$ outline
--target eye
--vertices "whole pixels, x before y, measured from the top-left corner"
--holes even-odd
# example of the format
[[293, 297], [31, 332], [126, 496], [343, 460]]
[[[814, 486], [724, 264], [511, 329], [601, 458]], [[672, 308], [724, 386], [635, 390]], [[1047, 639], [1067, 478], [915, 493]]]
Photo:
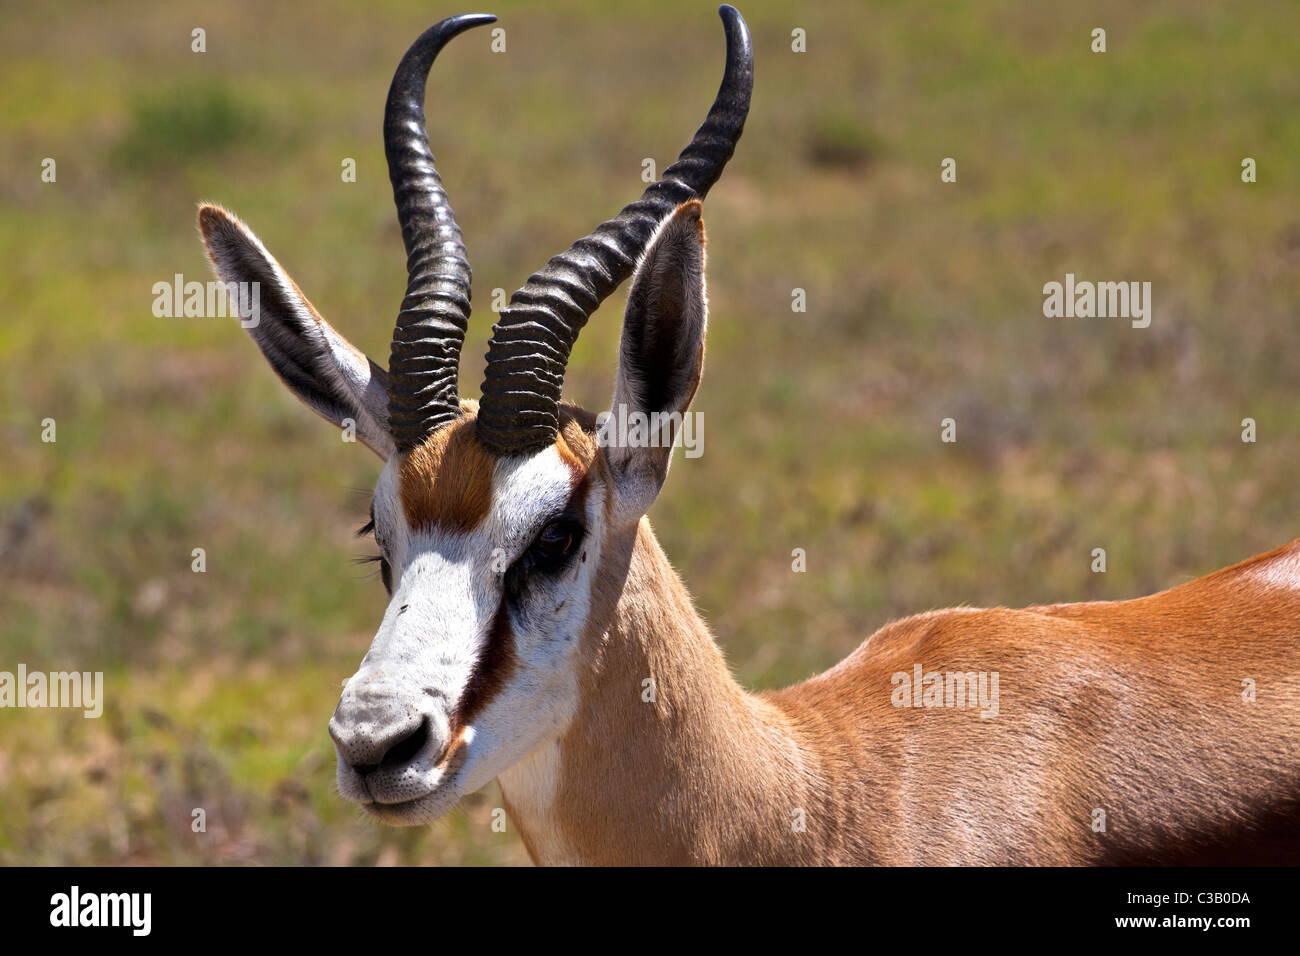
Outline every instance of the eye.
[[560, 518], [547, 524], [538, 535], [528, 551], [528, 557], [533, 570], [548, 572], [557, 571], [575, 551], [581, 542], [584, 532], [583, 526], [577, 521], [567, 518]]
[[379, 565], [381, 579], [387, 592], [391, 595], [391, 569], [389, 564], [385, 558], [381, 555], [372, 555], [353, 559], [357, 564], [370, 564], [374, 563]]
[[[389, 563], [382, 554], [358, 559], [361, 563], [378, 563], [380, 567], [380, 576], [387, 593], [391, 596], [391, 569]], [[379, 543], [372, 506], [371, 514], [369, 522], [357, 531], [357, 537], [363, 537], [373, 534], [377, 545]]]

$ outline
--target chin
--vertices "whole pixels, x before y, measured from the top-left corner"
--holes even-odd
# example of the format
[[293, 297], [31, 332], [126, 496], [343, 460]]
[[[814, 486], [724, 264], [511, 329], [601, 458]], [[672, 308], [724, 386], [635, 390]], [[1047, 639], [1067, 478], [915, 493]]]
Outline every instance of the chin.
[[409, 827], [429, 824], [443, 816], [455, 806], [461, 795], [458, 789], [447, 787], [440, 787], [432, 792], [411, 800], [389, 804], [370, 801], [359, 804], [366, 814], [381, 823], [396, 827]]
[[371, 778], [369, 783], [341, 760], [337, 772], [338, 790], [344, 798], [357, 805], [371, 818], [391, 826], [416, 826], [431, 823], [446, 814], [457, 804], [464, 793], [463, 778], [463, 765], [434, 767], [417, 776], [407, 771], [400, 781]]

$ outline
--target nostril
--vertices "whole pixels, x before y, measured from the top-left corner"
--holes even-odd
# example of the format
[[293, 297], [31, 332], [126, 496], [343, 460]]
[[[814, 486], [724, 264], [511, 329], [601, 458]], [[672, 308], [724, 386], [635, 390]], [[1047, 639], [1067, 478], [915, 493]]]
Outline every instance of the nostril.
[[[381, 759], [379, 767], [390, 768], [399, 767], [409, 762], [424, 748], [430, 737], [430, 722], [427, 716], [408, 736], [391, 746]], [[358, 772], [366, 773], [358, 768]]]
[[440, 739], [439, 728], [441, 723], [437, 714], [411, 714], [406, 720], [419, 719], [414, 725], [405, 721], [398, 723], [380, 719], [361, 720], [356, 714], [345, 714], [330, 721], [330, 734], [335, 743], [341, 761], [357, 774], [364, 777], [381, 770], [397, 770], [404, 767], [424, 752], [432, 749], [434, 742]]

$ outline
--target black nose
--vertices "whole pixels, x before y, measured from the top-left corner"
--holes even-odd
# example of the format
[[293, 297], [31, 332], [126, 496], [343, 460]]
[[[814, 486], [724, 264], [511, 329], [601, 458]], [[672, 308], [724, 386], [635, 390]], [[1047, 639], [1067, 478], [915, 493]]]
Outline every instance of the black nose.
[[355, 771], [363, 776], [380, 769], [394, 769], [406, 765], [425, 748], [431, 738], [431, 726], [427, 715], [413, 726], [408, 722], [380, 727], [370, 724], [360, 728], [350, 728], [337, 715], [330, 723], [330, 733], [344, 759]]
[[430, 734], [429, 721], [427, 717], [422, 720], [418, 726], [403, 737], [400, 730], [388, 744], [378, 764], [352, 764], [353, 768], [363, 776], [382, 768], [397, 768], [403, 766], [413, 759], [424, 747], [428, 741]]

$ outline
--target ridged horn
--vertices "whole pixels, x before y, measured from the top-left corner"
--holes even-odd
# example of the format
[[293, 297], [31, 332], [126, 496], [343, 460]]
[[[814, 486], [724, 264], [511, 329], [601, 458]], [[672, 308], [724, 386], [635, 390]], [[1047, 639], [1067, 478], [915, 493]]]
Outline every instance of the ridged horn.
[[407, 255], [408, 282], [394, 330], [390, 354], [388, 389], [390, 426], [397, 449], [403, 453], [417, 446], [434, 430], [459, 417], [458, 364], [470, 313], [471, 271], [462, 237], [430, 150], [424, 108], [427, 77], [435, 58], [450, 39], [472, 27], [497, 20], [490, 14], [468, 14], [442, 20], [420, 35], [399, 63], [388, 94], [384, 119], [384, 145], [396, 208]]
[[574, 341], [592, 313], [632, 271], [660, 224], [683, 202], [704, 197], [719, 178], [742, 133], [749, 106], [753, 81], [752, 45], [747, 26], [737, 10], [726, 4], [719, 9], [726, 36], [726, 66], [719, 91], [702, 125], [674, 163], [638, 199], [552, 260], [515, 292], [493, 328], [477, 421], [477, 435], [498, 455], [516, 455], [538, 450], [554, 441], [559, 428], [558, 409], [565, 369]]

